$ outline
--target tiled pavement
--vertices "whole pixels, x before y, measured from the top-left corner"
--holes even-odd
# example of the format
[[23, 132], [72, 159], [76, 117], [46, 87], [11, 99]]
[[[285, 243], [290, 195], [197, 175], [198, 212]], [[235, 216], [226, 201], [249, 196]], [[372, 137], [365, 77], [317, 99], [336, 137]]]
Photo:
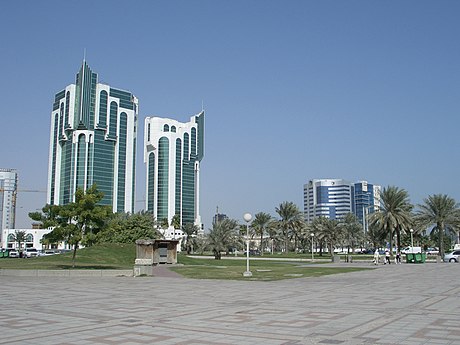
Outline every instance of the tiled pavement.
[[0, 344], [59, 344], [63, 345], [112, 344], [207, 345], [244, 344], [362, 344], [447, 345], [460, 344], [460, 264], [443, 264], [428, 263], [381, 266], [373, 270], [319, 277], [270, 282], [197, 280], [168, 277], [37, 277], [0, 276]]

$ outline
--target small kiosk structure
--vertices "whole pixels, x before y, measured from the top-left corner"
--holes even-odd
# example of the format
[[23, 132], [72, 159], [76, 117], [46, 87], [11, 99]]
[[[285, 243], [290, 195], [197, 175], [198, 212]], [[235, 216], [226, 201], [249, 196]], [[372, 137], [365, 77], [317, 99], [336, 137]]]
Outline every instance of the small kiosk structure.
[[147, 275], [153, 275], [153, 266], [160, 264], [177, 264], [177, 247], [179, 240], [149, 239], [147, 240], [136, 240], [136, 258], [134, 268], [134, 276]]

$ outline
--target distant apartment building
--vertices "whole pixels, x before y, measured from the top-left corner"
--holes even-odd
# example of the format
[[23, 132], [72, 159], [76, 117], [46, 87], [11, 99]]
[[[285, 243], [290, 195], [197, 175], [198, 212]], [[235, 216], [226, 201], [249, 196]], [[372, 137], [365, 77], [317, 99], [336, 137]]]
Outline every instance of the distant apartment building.
[[341, 219], [348, 213], [352, 213], [356, 215], [359, 221], [363, 224], [363, 215], [375, 212], [379, 208], [380, 202], [380, 186], [370, 184], [365, 181], [361, 181], [354, 183], [341, 179], [313, 179], [304, 185], [304, 214], [307, 222], [311, 222], [314, 218], [321, 217], [326, 217], [332, 219]]
[[[15, 225], [16, 207], [17, 186], [18, 182], [18, 178], [17, 171], [13, 169], [0, 169], [0, 230], [7, 229], [14, 229]], [[0, 235], [0, 240], [2, 239]]]
[[174, 216], [179, 217], [180, 226], [189, 223], [196, 225], [203, 231], [200, 213], [200, 163], [204, 155], [204, 110], [198, 114], [191, 117], [189, 122], [183, 123], [169, 118], [149, 117], [145, 118], [144, 149], [144, 162], [146, 166], [146, 210], [152, 213], [159, 223], [166, 221], [171, 225]]
[[138, 117], [138, 100], [131, 92], [118, 89], [98, 82], [98, 75], [92, 71], [84, 60], [80, 70], [76, 76], [76, 81], [55, 95], [51, 116], [51, 123], [47, 201], [51, 205], [63, 205], [74, 201], [74, 194], [79, 187], [85, 190], [95, 184], [104, 195], [101, 204], [112, 206], [113, 212], [134, 212], [136, 138]]

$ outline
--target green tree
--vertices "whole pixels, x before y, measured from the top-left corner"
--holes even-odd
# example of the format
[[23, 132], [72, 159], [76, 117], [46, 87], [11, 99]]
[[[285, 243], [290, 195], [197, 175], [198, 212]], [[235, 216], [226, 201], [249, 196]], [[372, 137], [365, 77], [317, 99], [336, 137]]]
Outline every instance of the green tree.
[[409, 230], [412, 224], [412, 220], [411, 211], [413, 207], [410, 203], [407, 191], [394, 186], [390, 186], [383, 189], [381, 196], [381, 202], [382, 200], [381, 209], [371, 215], [369, 224], [375, 226], [380, 229], [386, 234], [388, 235], [391, 256], [392, 255], [393, 241], [393, 237], [396, 232], [397, 239], [397, 247], [399, 251], [401, 247], [401, 232]]
[[341, 222], [343, 226], [344, 234], [344, 239], [347, 245], [348, 253], [350, 253], [350, 248], [354, 252], [356, 245], [362, 241], [364, 237], [364, 231], [356, 216], [352, 213], [347, 213], [344, 218]]
[[328, 246], [329, 252], [332, 257], [334, 252], [335, 243], [339, 242], [343, 238], [344, 232], [344, 228], [341, 222], [335, 219], [331, 219], [324, 217], [319, 217], [314, 219], [313, 223], [316, 219], [315, 230], [315, 235], [319, 240], [323, 240]]
[[416, 212], [415, 217], [416, 224], [418, 229], [425, 229], [434, 225], [438, 232], [439, 256], [444, 257], [445, 250], [444, 249], [444, 243], [445, 231], [447, 227], [458, 229], [460, 222], [460, 213], [459, 206], [454, 199], [444, 194], [434, 194], [436, 195], [431, 195], [424, 199], [424, 203], [417, 205], [418, 209]]
[[181, 223], [180, 216], [177, 214], [175, 214], [172, 219], [171, 221], [171, 225], [175, 228], [173, 229], [180, 229], [181, 227]]
[[106, 227], [95, 236], [98, 243], [135, 243], [136, 240], [141, 239], [156, 239], [161, 238], [161, 234], [156, 229], [156, 224], [155, 219], [150, 212], [142, 211], [134, 214], [116, 213], [109, 221]]
[[26, 231], [22, 230], [15, 230], [14, 234], [12, 234], [12, 237], [13, 241], [18, 243], [18, 251], [21, 251], [22, 243], [25, 243], [26, 241], [26, 235], [27, 237]]
[[41, 212], [32, 212], [28, 214], [31, 219], [36, 221], [40, 223], [41, 227], [47, 229], [45, 228], [53, 227], [57, 225], [59, 221], [59, 213], [62, 207], [62, 206], [46, 204], [42, 209]]
[[269, 226], [273, 219], [270, 214], [264, 212], [260, 212], [256, 214], [255, 215], [254, 219], [251, 225], [252, 229], [254, 230], [256, 235], [260, 236], [260, 252], [263, 257], [264, 250], [264, 246], [263, 241], [264, 235], [268, 229]]
[[236, 220], [229, 219], [225, 219], [221, 221], [214, 223], [213, 226], [208, 235], [207, 238], [208, 245], [212, 251], [216, 259], [221, 259], [221, 252], [225, 251], [228, 253], [229, 248], [235, 245], [238, 240], [238, 236], [239, 226]]
[[275, 209], [281, 219], [278, 222], [279, 227], [283, 235], [285, 243], [285, 252], [287, 253], [289, 250], [289, 245], [290, 237], [293, 236], [296, 231], [298, 231], [304, 227], [303, 214], [293, 202], [288, 202], [286, 201], [282, 203]]
[[278, 221], [274, 220], [272, 220], [268, 225], [267, 229], [266, 229], [269, 239], [271, 242], [271, 254], [273, 254], [275, 248], [280, 239], [280, 234]]
[[193, 253], [193, 248], [195, 244], [197, 235], [199, 230], [200, 230], [199, 226], [196, 225], [192, 223], [187, 223], [182, 227], [182, 231], [186, 234], [185, 243], [185, 247], [187, 254]]
[[169, 223], [167, 218], [163, 218], [160, 222], [160, 225], [162, 229], [167, 230], [169, 226]]
[[376, 249], [382, 247], [384, 244], [386, 235], [385, 231], [374, 224], [369, 224], [368, 230], [366, 235], [369, 242], [372, 243], [372, 248]]
[[80, 243], [88, 246], [94, 243], [97, 234], [105, 225], [112, 214], [111, 206], [97, 205], [103, 199], [103, 193], [98, 191], [96, 186], [92, 185], [85, 193], [82, 188], [78, 188], [75, 194], [75, 202], [64, 205], [44, 206], [44, 213], [30, 213], [32, 219], [41, 221], [44, 224], [54, 226], [50, 237], [57, 241], [66, 241], [69, 245], [73, 246], [72, 266], [75, 267], [76, 252]]

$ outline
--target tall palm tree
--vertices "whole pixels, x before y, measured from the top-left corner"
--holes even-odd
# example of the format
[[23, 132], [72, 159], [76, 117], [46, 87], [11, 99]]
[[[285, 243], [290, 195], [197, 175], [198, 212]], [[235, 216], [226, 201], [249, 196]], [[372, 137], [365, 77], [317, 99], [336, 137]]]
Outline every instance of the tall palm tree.
[[401, 245], [401, 231], [407, 231], [411, 226], [412, 222], [411, 211], [413, 207], [410, 203], [407, 191], [394, 186], [389, 186], [384, 188], [381, 195], [381, 199], [382, 203], [379, 211], [372, 214], [370, 218], [370, 224], [377, 227], [388, 235], [390, 247], [390, 253], [392, 253], [393, 244], [392, 242], [394, 234], [396, 231], [397, 241], [397, 248], [400, 249]]
[[228, 252], [229, 247], [233, 245], [237, 242], [238, 228], [238, 224], [236, 220], [229, 219], [225, 219], [222, 221], [214, 223], [212, 228], [208, 235], [208, 244], [213, 252], [216, 259], [221, 259], [221, 252], [224, 251]]
[[287, 254], [289, 247], [289, 239], [291, 234], [296, 231], [300, 229], [304, 226], [303, 214], [293, 202], [288, 202], [286, 201], [282, 203], [275, 209], [281, 219], [278, 221], [279, 225], [284, 237], [285, 243], [285, 251]]
[[441, 259], [444, 255], [444, 238], [446, 227], [456, 228], [458, 229], [460, 222], [460, 213], [459, 204], [452, 198], [446, 195], [436, 194], [428, 196], [428, 198], [424, 199], [424, 204], [417, 205], [419, 209], [416, 213], [415, 218], [417, 228], [422, 229], [426, 229], [426, 228], [434, 225], [439, 232], [439, 255]]
[[314, 229], [315, 236], [318, 240], [326, 242], [328, 246], [329, 252], [331, 256], [333, 256], [334, 250], [334, 244], [341, 240], [344, 234], [344, 229], [343, 225], [339, 221], [335, 219], [331, 219], [324, 217], [318, 217], [313, 220], [311, 228]]
[[364, 231], [356, 216], [352, 213], [348, 213], [341, 222], [343, 226], [344, 232], [344, 238], [347, 244], [348, 249], [348, 253], [350, 253], [350, 249], [354, 250], [358, 242], [360, 242], [364, 237]]
[[264, 252], [263, 239], [264, 233], [267, 231], [269, 226], [273, 219], [270, 214], [262, 212], [260, 212], [256, 214], [251, 226], [255, 232], [256, 234], [260, 236], [260, 250], [262, 257]]
[[27, 234], [26, 231], [22, 230], [15, 230], [14, 234], [12, 234], [12, 237], [13, 241], [18, 243], [18, 251], [21, 252], [22, 243], [25, 243]]
[[193, 253], [193, 246], [195, 241], [194, 240], [197, 235], [199, 230], [200, 230], [199, 226], [196, 225], [192, 223], [187, 223], [182, 226], [182, 230], [186, 235], [185, 245], [187, 254]]

